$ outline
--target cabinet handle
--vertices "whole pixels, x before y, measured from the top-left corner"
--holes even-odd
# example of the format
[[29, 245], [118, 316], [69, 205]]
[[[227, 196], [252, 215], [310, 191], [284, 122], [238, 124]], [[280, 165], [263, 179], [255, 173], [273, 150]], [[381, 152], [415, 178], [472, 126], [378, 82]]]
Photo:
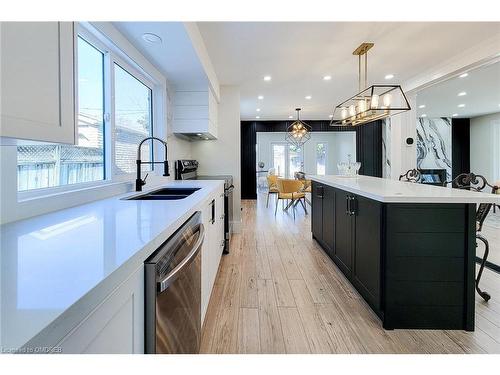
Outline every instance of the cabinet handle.
[[214, 224], [216, 220], [215, 219], [215, 200], [212, 200], [211, 203], [211, 216], [210, 223], [213, 224]]
[[346, 212], [345, 210], [346, 215], [350, 215], [351, 210], [350, 209], [350, 196], [348, 195], [346, 195]]
[[356, 200], [355, 196], [351, 196], [349, 200], [349, 211], [351, 216], [355, 215], [356, 213]]
[[[324, 190], [323, 186], [317, 186], [317, 189], [316, 189], [318, 193], [317, 192], [316, 196], [321, 199], [323, 199], [324, 195]], [[319, 194], [319, 193], [321, 190], [321, 194]]]

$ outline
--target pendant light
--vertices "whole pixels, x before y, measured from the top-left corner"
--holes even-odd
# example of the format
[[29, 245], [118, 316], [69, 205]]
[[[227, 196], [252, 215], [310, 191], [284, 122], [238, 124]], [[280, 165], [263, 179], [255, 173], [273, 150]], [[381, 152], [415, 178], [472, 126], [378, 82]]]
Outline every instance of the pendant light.
[[307, 124], [300, 120], [300, 115], [299, 115], [301, 108], [296, 108], [297, 114], [297, 118], [287, 129], [287, 133], [285, 139], [288, 143], [292, 144], [298, 147], [302, 147], [303, 144], [310, 139], [311, 135], [310, 136], [311, 127]]
[[354, 126], [363, 124], [388, 117], [407, 111], [411, 109], [408, 101], [400, 85], [372, 85], [367, 88], [367, 52], [375, 45], [372, 43], [362, 43], [352, 54], [358, 56], [358, 79], [359, 93], [344, 101], [335, 107], [332, 118], [330, 122], [330, 126]]

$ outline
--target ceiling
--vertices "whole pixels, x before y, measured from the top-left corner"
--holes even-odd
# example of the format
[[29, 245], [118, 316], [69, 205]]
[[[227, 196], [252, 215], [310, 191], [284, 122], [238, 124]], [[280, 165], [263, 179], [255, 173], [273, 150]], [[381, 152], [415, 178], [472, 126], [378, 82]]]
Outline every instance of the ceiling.
[[[368, 57], [369, 83], [402, 83], [422, 72], [429, 69], [483, 40], [500, 33], [500, 23], [442, 23], [334, 22], [328, 23], [286, 22], [199, 22], [198, 26], [202, 35], [219, 80], [222, 85], [239, 85], [241, 90], [241, 118], [249, 120], [260, 116], [260, 120], [279, 120], [295, 114], [294, 108], [303, 107], [301, 118], [307, 119], [328, 119], [335, 105], [357, 92], [357, 59], [351, 52], [362, 42], [374, 42], [375, 46], [370, 51]], [[386, 74], [394, 74], [393, 80], [385, 80]], [[269, 81], [262, 80], [265, 74], [273, 78]], [[323, 80], [324, 75], [329, 75], [333, 78], [328, 81]], [[263, 94], [263, 101], [257, 98]], [[311, 100], [305, 99], [310, 94]]]
[[[114, 22], [113, 25], [145, 56], [167, 77], [170, 83], [174, 86], [193, 89], [207, 89], [207, 80], [206, 75], [190, 39], [182, 22]], [[144, 33], [151, 33], [155, 34], [161, 38], [161, 43], [153, 44], [146, 42], [142, 37]]]
[[[500, 112], [500, 61], [492, 64], [469, 71], [466, 77], [462, 77], [458, 76], [432, 86], [417, 93], [417, 112], [418, 116], [426, 115], [428, 117], [473, 117], [498, 112]], [[465, 104], [465, 107], [457, 107], [461, 104]], [[466, 95], [459, 96], [460, 93], [466, 93]], [[424, 104], [426, 108], [418, 108]]]

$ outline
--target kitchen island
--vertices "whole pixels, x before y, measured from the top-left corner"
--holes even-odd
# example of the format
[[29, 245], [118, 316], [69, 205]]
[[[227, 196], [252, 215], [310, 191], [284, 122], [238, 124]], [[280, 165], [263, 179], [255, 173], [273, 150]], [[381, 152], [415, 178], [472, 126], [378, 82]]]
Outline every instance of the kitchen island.
[[475, 232], [476, 203], [500, 203], [500, 196], [463, 190], [416, 184], [366, 176], [349, 177], [335, 176], [312, 176], [312, 235], [381, 319], [384, 328], [455, 329], [474, 330], [475, 256], [476, 243]]

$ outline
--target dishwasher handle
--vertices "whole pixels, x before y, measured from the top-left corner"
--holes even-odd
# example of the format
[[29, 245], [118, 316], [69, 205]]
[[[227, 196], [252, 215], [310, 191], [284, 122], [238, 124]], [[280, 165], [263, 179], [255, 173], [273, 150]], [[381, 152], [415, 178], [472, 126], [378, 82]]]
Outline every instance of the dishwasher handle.
[[158, 293], [162, 293], [179, 277], [184, 268], [189, 266], [193, 262], [200, 250], [204, 239], [205, 233], [205, 229], [202, 223], [200, 225], [198, 238], [192, 249], [186, 257], [162, 280], [157, 282], [157, 287]]

